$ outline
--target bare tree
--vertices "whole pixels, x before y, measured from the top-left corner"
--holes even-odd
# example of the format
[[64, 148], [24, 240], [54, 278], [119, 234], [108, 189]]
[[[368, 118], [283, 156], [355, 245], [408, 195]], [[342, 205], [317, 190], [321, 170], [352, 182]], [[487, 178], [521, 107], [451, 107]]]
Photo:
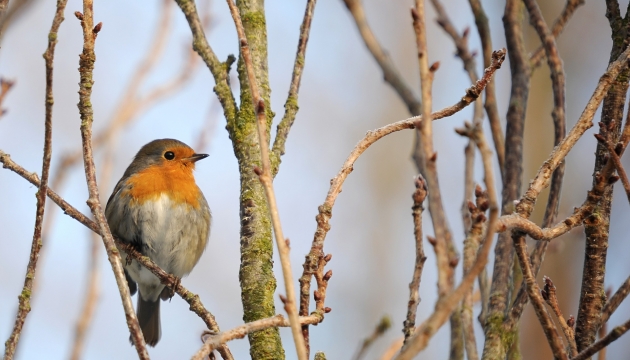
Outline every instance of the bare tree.
[[[262, 0], [226, 0], [236, 30], [238, 59], [231, 54], [222, 62], [208, 40], [209, 7], [199, 12], [194, 0], [176, 0], [192, 35], [192, 51], [188, 48], [183, 67], [172, 79], [145, 92], [147, 78], [163, 54], [170, 29], [171, 0], [163, 1], [153, 42], [127, 86], [109, 121], [92, 136], [95, 111], [93, 96], [98, 34], [108, 28], [99, 21], [92, 0], [83, 0], [83, 9], [74, 13], [81, 26], [83, 49], [79, 57], [79, 119], [82, 149], [64, 154], [49, 183], [52, 154], [54, 53], [66, 9], [66, 0], [58, 0], [44, 56], [46, 75], [43, 163], [41, 177], [25, 169], [0, 149], [0, 163], [38, 188], [36, 213], [31, 250], [12, 330], [5, 344], [4, 359], [14, 359], [30, 310], [41, 250], [51, 226], [53, 207], [46, 208], [46, 198], [102, 239], [122, 303], [126, 324], [139, 359], [149, 358], [123, 271], [123, 261], [137, 260], [184, 300], [205, 325], [200, 348], [191, 350], [193, 359], [215, 358], [234, 359], [228, 342], [248, 336], [251, 359], [283, 359], [294, 351], [298, 359], [325, 359], [324, 352], [311, 352], [313, 325], [321, 324], [331, 309], [327, 300], [332, 271], [326, 267], [333, 258], [324, 248], [336, 202], [357, 161], [374, 143], [395, 132], [413, 129], [412, 164], [417, 171], [411, 203], [413, 222], [409, 221], [415, 257], [401, 337], [392, 343], [381, 358], [410, 359], [425, 350], [436, 333], [448, 320], [450, 345], [443, 356], [452, 359], [514, 359], [523, 357], [521, 319], [529, 303], [547, 341], [547, 350], [557, 359], [587, 359], [597, 353], [605, 359], [605, 348], [630, 329], [629, 320], [607, 332], [609, 319], [630, 292], [630, 277], [614, 293], [605, 291], [614, 184], [620, 180], [630, 203], [630, 183], [621, 158], [630, 140], [630, 116], [623, 121], [630, 74], [629, 22], [630, 5], [624, 17], [616, 0], [605, 1], [613, 41], [607, 64], [576, 122], [567, 119], [565, 62], [556, 41], [583, 1], [569, 0], [551, 26], [536, 0], [506, 0], [503, 17], [504, 48], [493, 48], [489, 20], [480, 0], [468, 0], [481, 46], [482, 72], [478, 72], [477, 51], [468, 49], [473, 30], [459, 31], [441, 0], [413, 2], [409, 16], [409, 31], [413, 30], [420, 77], [419, 97], [408, 83], [409, 76], [400, 71], [371, 28], [361, 0], [343, 0], [363, 42], [411, 117], [368, 131], [354, 147], [331, 182], [324, 201], [317, 209], [315, 232], [299, 276], [291, 268], [291, 242], [284, 236], [274, 179], [279, 173], [288, 138], [298, 114], [298, 98], [317, 0], [306, 0], [284, 113], [273, 136], [266, 9]], [[197, 54], [209, 70], [238, 165], [240, 180], [240, 286], [244, 324], [222, 331], [215, 317], [196, 295], [129, 244], [112, 237], [103, 212], [100, 195], [109, 190], [115, 146], [124, 129], [160, 100], [184, 90], [192, 77]], [[455, 235], [444, 193], [453, 190], [446, 186], [437, 165], [451, 160], [436, 153], [434, 123], [464, 111], [472, 104], [472, 120], [454, 130], [468, 141], [462, 168], [464, 196], [460, 212], [465, 236]], [[554, 145], [531, 179], [524, 179], [525, 135], [532, 75], [545, 61], [550, 75]], [[585, 247], [577, 316], [568, 316], [560, 301], [564, 295], [550, 277], [537, 278], [550, 244], [583, 226]], [[602, 108], [591, 188], [572, 213], [558, 220], [567, 157], [592, 126], [600, 104]], [[435, 111], [433, 88], [441, 64], [432, 60], [428, 30], [433, 10], [438, 25], [452, 40], [471, 86], [452, 90], [462, 96], [450, 106]], [[100, 243], [92, 241], [84, 307], [77, 323], [70, 357], [81, 358], [98, 299]], [[71, 167], [83, 160], [90, 216], [68, 202], [56, 190], [62, 187]], [[437, 284], [435, 305], [420, 301], [426, 259], [434, 258]], [[501, 115], [494, 76], [509, 59], [510, 90], [506, 116]], [[391, 326], [391, 319], [385, 316], [362, 343], [345, 345], [356, 350], [355, 359], [364, 358], [374, 344]], [[284, 286], [279, 295], [286, 317], [275, 309], [276, 280], [273, 261], [274, 237]], [[18, 2], [11, 8], [6, 0], [0, 4], [0, 37], [6, 30], [10, 10], [26, 2]], [[541, 224], [531, 219], [537, 204], [545, 190], [549, 191]], [[13, 81], [1, 80], [0, 111], [4, 111]], [[538, 47], [528, 53], [526, 17], [537, 38]], [[483, 185], [475, 184], [475, 154], [481, 157]], [[291, 345], [281, 343], [280, 327], [291, 327]], [[238, 79], [238, 101], [230, 71], [235, 62]], [[433, 309], [426, 318], [419, 318], [419, 307]], [[477, 319], [483, 332], [475, 330], [475, 309], [479, 310]], [[203, 130], [198, 141], [202, 147], [208, 130]], [[104, 153], [100, 162], [94, 154], [102, 148]], [[431, 228], [423, 227], [423, 217], [430, 220]], [[432, 251], [425, 251], [425, 236]], [[527, 238], [536, 242], [530, 251]], [[120, 258], [121, 249], [131, 258]], [[102, 173], [97, 183], [97, 166]], [[488, 266], [494, 248], [494, 262]], [[228, 18], [226, 13], [211, 17]]]

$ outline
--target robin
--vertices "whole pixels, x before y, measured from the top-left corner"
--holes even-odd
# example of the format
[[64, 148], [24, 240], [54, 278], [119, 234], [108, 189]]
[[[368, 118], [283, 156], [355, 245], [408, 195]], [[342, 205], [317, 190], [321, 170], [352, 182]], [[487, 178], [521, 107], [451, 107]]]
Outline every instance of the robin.
[[[147, 256], [165, 271], [179, 278], [189, 274], [197, 263], [205, 249], [210, 234], [211, 213], [205, 197], [195, 182], [193, 174], [196, 162], [207, 157], [207, 154], [197, 154], [187, 145], [175, 139], [159, 139], [148, 143], [141, 148], [114, 189], [107, 203], [105, 212], [112, 234], [121, 241], [134, 245], [143, 255]], [[131, 294], [139, 290], [137, 305], [137, 316], [146, 343], [151, 346], [155, 346], [161, 338], [160, 313], [160, 299], [165, 300], [171, 298], [173, 293], [161, 283], [157, 277], [134, 260], [125, 266], [125, 273]], [[121, 256], [125, 259], [125, 253], [121, 250]]]

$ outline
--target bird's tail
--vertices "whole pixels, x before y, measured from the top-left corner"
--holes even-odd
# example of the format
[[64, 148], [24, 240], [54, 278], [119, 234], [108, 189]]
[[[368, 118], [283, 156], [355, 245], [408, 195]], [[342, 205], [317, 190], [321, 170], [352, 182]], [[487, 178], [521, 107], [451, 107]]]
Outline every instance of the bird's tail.
[[138, 299], [137, 314], [140, 327], [144, 336], [145, 341], [147, 345], [154, 346], [157, 344], [161, 336], [160, 313], [160, 299], [158, 298], [155, 302], [149, 301], [145, 301], [139, 293]]

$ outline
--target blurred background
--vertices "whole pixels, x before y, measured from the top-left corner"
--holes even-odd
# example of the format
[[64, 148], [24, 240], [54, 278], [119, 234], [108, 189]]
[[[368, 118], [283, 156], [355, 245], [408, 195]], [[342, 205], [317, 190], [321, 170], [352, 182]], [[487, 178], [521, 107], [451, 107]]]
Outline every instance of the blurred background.
[[[168, 137], [181, 140], [211, 156], [197, 165], [196, 178], [213, 211], [212, 239], [198, 266], [182, 284], [199, 295], [224, 331], [243, 323], [239, 283], [239, 174], [222, 113], [212, 89], [215, 83], [203, 63], [190, 63], [190, 30], [179, 8], [159, 1], [95, 1], [95, 21], [104, 23], [96, 43], [95, 85], [93, 95], [95, 134], [112, 130], [97, 155], [102, 195], [105, 200], [138, 149], [152, 139]], [[350, 359], [384, 314], [390, 316], [394, 326], [370, 348], [367, 358], [378, 359], [401, 334], [415, 254], [411, 213], [414, 167], [410, 157], [414, 133], [408, 130], [390, 135], [370, 148], [355, 165], [336, 204], [324, 251], [334, 255], [329, 267], [334, 271], [325, 304], [333, 309], [322, 324], [311, 329], [311, 349], [324, 351], [330, 359]], [[366, 131], [408, 117], [406, 108], [382, 78], [382, 73], [360, 39], [353, 20], [341, 0], [320, 0], [315, 10], [299, 100], [300, 108], [275, 185], [285, 234], [291, 239], [291, 260], [296, 280], [315, 231], [314, 217], [343, 161]], [[87, 331], [83, 359], [135, 359], [114, 278], [99, 240], [94, 260], [91, 232], [50, 205], [31, 309], [19, 344], [18, 359], [61, 359], [71, 357], [76, 324], [83, 309], [90, 265], [99, 269], [95, 315]], [[26, 169], [40, 173], [43, 136], [45, 76], [43, 54], [55, 9], [53, 1], [30, 0], [0, 38], [0, 76], [17, 81], [2, 105], [9, 111], [0, 120], [0, 148]], [[36, 188], [7, 170], [0, 172], [0, 339], [6, 339], [11, 333], [33, 235]], [[604, 2], [588, 1], [573, 17], [558, 42], [567, 77], [567, 127], [574, 125], [608, 62], [611, 40]], [[78, 56], [82, 48], [82, 32], [73, 12], [83, 9], [80, 0], [69, 0], [59, 35], [55, 59], [52, 182], [62, 162], [80, 148], [78, 101]], [[281, 118], [291, 75], [305, 1], [266, 0], [266, 11], [269, 39], [269, 71], [276, 122]], [[368, 21], [406, 80], [420, 93], [415, 41], [409, 13], [412, 1], [364, 0]], [[449, 223], [460, 250], [464, 233], [459, 210], [463, 200], [464, 148], [467, 142], [452, 130], [472, 118], [472, 107], [434, 124], [439, 174]], [[548, 70], [543, 65], [533, 75], [525, 133], [524, 185], [528, 182], [552, 148], [552, 96]], [[583, 230], [577, 229], [552, 243], [540, 273], [554, 279], [564, 313], [576, 315], [583, 258]], [[434, 110], [458, 102], [470, 83], [452, 42], [436, 24], [433, 9], [427, 3], [429, 59], [442, 63], [434, 79]], [[162, 339], [156, 348], [148, 349], [153, 359], [189, 358], [199, 347], [204, 324], [178, 296], [162, 306]], [[582, 138], [568, 157], [559, 220], [581, 204], [591, 184], [597, 125]], [[616, 186], [606, 283], [616, 289], [630, 273], [627, 219], [630, 211], [620, 184]], [[201, 0], [196, 3], [206, 16], [209, 42], [220, 59], [239, 52], [235, 30], [225, 2]], [[543, 332], [530, 306], [523, 315], [520, 342], [525, 359], [550, 358]], [[85, 213], [89, 213], [83, 168], [79, 162], [67, 169], [56, 191]], [[432, 248], [426, 243], [427, 258], [422, 279], [418, 324], [432, 312], [436, 297], [436, 268]], [[460, 32], [471, 26], [470, 50], [481, 50], [467, 0], [443, 0], [449, 14]], [[502, 21], [504, 0], [485, 0], [495, 50], [505, 46]], [[443, 327], [418, 359], [446, 358], [449, 325]], [[509, 99], [509, 65], [496, 73], [500, 114], [504, 117]], [[566, 1], [539, 1], [548, 24], [559, 14]], [[236, 359], [249, 358], [247, 339], [229, 343]], [[627, 340], [611, 344], [609, 358], [619, 358], [630, 351]], [[630, 317], [630, 305], [626, 301], [611, 318], [611, 327]], [[288, 360], [296, 358], [289, 330], [281, 329]], [[528, 50], [539, 46], [538, 36], [526, 25]], [[476, 155], [476, 182], [482, 182], [481, 163]], [[425, 236], [433, 233], [428, 215], [424, 217]], [[283, 292], [282, 276], [277, 266], [278, 294]], [[544, 204], [532, 218], [540, 224]], [[477, 324], [477, 340], [481, 344], [484, 338]], [[239, 82], [232, 81], [236, 95]], [[155, 51], [154, 38], [161, 39]]]

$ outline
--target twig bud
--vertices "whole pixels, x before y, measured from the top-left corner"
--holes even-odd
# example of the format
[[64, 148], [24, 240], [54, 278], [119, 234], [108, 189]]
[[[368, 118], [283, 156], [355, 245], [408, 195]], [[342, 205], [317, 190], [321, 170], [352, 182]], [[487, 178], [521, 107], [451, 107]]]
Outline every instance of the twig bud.
[[479, 213], [475, 219], [476, 224], [477, 223], [481, 223], [485, 222], [487, 218], [486, 217], [483, 213]]
[[321, 295], [319, 291], [317, 290], [315, 290], [313, 294], [314, 300], [316, 301], [320, 301], [321, 299]]
[[476, 206], [475, 205], [472, 201], [468, 200], [467, 204], [469, 212], [471, 212], [471, 213], [475, 211], [476, 210]]
[[483, 196], [483, 191], [482, 187], [478, 184], [476, 184], [475, 189], [475, 195], [476, 197], [480, 197]]
[[102, 28], [102, 22], [100, 22], [93, 28], [93, 32], [96, 36], [99, 33]]
[[279, 297], [283, 304], [286, 304], [287, 300], [286, 296], [282, 295], [283, 294], [279, 294]]
[[261, 176], [262, 176], [263, 172], [262, 169], [257, 166], [254, 166], [253, 170], [256, 175]]
[[323, 277], [323, 278], [325, 281], [329, 281], [333, 274], [332, 270], [328, 270], [324, 276]]
[[570, 315], [568, 320], [567, 321], [567, 325], [572, 328], [574, 328], [575, 324], [576, 320], [575, 322], [575, 317], [572, 315]]
[[428, 241], [432, 246], [436, 246], [437, 242], [437, 239], [434, 237], [427, 235], [427, 239]]
[[436, 72], [439, 68], [440, 64], [439, 61], [434, 62], [430, 67], [429, 70], [431, 72]]
[[324, 258], [324, 259], [326, 262], [327, 263], [331, 260], [332, 256], [332, 254], [327, 254]]
[[83, 14], [81, 12], [77, 11], [74, 14], [76, 18], [80, 20], [81, 21], [83, 21]]
[[329, 313], [333, 310], [329, 307], [325, 307], [324, 310], [325, 313]]
[[478, 206], [479, 210], [483, 212], [487, 211], [489, 208], [489, 203], [488, 199], [484, 198], [485, 199], [480, 200]]
[[413, 21], [415, 22], [419, 20], [419, 15], [416, 9], [412, 7], [411, 9], [411, 13]]

